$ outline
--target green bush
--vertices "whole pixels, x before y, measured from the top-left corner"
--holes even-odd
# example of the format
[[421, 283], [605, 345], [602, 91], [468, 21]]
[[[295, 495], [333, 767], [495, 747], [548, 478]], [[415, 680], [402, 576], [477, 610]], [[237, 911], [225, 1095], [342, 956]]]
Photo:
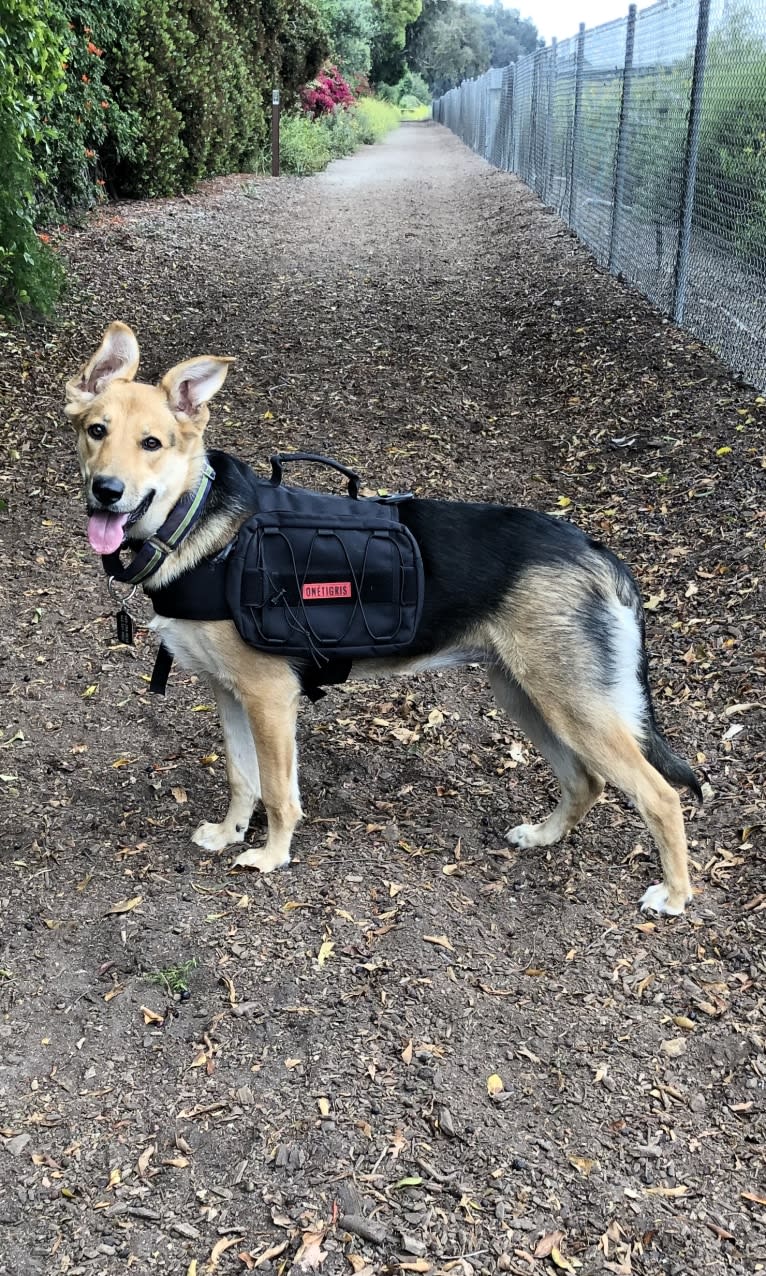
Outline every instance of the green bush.
[[359, 143], [374, 144], [400, 124], [400, 113], [391, 103], [372, 97], [364, 97], [358, 101], [353, 109], [354, 123]]
[[63, 34], [51, 0], [0, 0], [0, 310], [5, 316], [15, 303], [28, 304], [43, 312], [49, 312], [61, 288], [64, 274], [54, 256], [35, 232], [36, 188], [44, 177], [35, 160], [35, 153], [44, 143], [47, 131], [45, 113], [64, 87], [62, 63], [65, 55]]
[[282, 170], [289, 174], [304, 176], [319, 172], [333, 159], [349, 155], [361, 145], [374, 143], [399, 124], [401, 117], [397, 108], [371, 97], [364, 97], [349, 108], [338, 108], [315, 119], [305, 112], [282, 115], [280, 141], [280, 161]]
[[280, 137], [280, 162], [282, 171], [299, 176], [306, 176], [320, 171], [325, 168], [332, 158], [325, 129], [319, 120], [315, 120], [305, 113], [291, 115], [284, 115], [281, 122]]

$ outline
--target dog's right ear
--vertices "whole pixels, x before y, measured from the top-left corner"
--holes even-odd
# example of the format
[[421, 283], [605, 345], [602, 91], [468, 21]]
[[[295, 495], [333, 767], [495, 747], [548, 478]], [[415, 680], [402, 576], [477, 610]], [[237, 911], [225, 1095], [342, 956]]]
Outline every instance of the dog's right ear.
[[138, 370], [140, 354], [137, 340], [131, 328], [120, 322], [113, 322], [106, 331], [99, 347], [77, 376], [71, 379], [66, 386], [66, 415], [79, 416], [106, 387], [108, 383], [116, 379], [127, 381], [133, 380]]

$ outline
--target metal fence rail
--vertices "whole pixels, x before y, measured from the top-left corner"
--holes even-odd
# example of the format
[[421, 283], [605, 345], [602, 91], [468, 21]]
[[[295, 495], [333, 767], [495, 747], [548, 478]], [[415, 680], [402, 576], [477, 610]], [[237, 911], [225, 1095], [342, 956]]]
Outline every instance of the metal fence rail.
[[632, 4], [625, 18], [578, 34], [463, 84], [433, 102], [433, 116], [496, 167], [515, 172], [567, 221], [601, 264], [633, 283], [660, 308], [709, 344], [746, 380], [766, 391], [766, 0], [663, 0], [638, 12]]

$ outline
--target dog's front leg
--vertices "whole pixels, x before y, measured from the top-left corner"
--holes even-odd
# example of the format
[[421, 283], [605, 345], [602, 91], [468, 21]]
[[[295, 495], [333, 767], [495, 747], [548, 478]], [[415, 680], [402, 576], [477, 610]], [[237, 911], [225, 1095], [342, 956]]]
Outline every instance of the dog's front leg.
[[290, 862], [290, 846], [295, 826], [302, 817], [297, 777], [297, 756], [295, 736], [299, 690], [296, 678], [289, 669], [282, 676], [267, 679], [254, 690], [250, 688], [242, 693], [256, 745], [261, 781], [261, 794], [268, 820], [268, 834], [265, 846], [246, 850], [239, 854], [234, 862], [236, 866], [258, 869], [265, 874]]
[[241, 700], [216, 679], [211, 678], [223, 733], [230, 798], [227, 814], [221, 823], [203, 822], [192, 836], [192, 841], [206, 850], [219, 851], [244, 840], [255, 804], [261, 795], [257, 755], [247, 711]]

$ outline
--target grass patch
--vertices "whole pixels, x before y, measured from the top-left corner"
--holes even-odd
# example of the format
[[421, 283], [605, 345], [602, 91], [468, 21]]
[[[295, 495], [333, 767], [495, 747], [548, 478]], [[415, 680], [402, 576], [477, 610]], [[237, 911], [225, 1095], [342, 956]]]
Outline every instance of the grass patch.
[[188, 993], [188, 979], [192, 971], [196, 969], [199, 963], [195, 957], [188, 961], [175, 966], [170, 966], [161, 970], [145, 975], [146, 982], [162, 987], [167, 994], [173, 996], [183, 996], [184, 993]]

